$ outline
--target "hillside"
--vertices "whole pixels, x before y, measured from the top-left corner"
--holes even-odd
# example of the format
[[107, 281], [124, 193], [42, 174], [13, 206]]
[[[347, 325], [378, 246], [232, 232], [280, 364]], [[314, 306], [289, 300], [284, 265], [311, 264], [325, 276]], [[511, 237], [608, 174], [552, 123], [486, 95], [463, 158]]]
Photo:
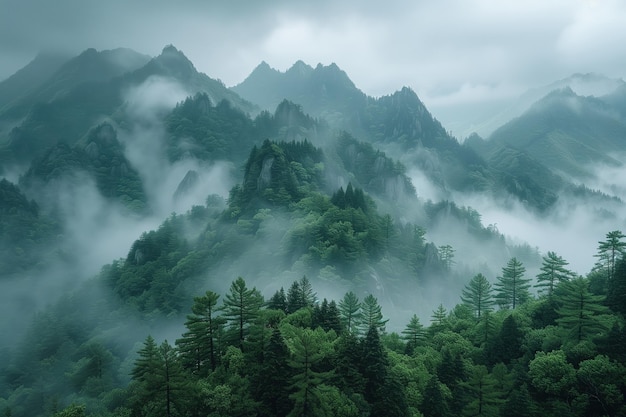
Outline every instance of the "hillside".
[[626, 150], [626, 142], [623, 138], [626, 133], [626, 119], [622, 116], [621, 101], [619, 90], [605, 97], [581, 97], [568, 88], [551, 93], [533, 105], [527, 112], [496, 130], [487, 141], [477, 140], [469, 140], [467, 144], [488, 160], [495, 158], [504, 149], [508, 148], [519, 152], [543, 165], [554, 174], [562, 176], [563, 182], [572, 179], [578, 182], [592, 182], [595, 174], [594, 170], [599, 166], [613, 166], [618, 167], [623, 165], [619, 155]]

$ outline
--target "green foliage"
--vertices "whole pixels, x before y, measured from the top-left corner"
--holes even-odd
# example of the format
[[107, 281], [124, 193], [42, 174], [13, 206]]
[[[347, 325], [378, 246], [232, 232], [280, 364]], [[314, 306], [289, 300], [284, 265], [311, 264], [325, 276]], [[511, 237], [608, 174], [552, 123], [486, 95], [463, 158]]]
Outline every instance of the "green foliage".
[[148, 337], [144, 343], [144, 347], [139, 352], [139, 357], [132, 372], [133, 380], [136, 385], [130, 400], [131, 409], [136, 413], [145, 413], [150, 416], [163, 415], [168, 417], [185, 413], [187, 389], [187, 381], [182, 368], [177, 351], [164, 341], [158, 348], [153, 338]]
[[604, 297], [591, 294], [589, 290], [589, 281], [584, 278], [580, 277], [571, 281], [565, 282], [558, 286], [555, 296], [556, 300], [560, 307], [557, 310], [559, 317], [556, 322], [565, 330], [567, 339], [578, 342], [597, 336], [604, 328], [603, 322], [599, 320], [598, 315], [608, 313], [608, 309], [603, 305]]
[[260, 207], [267, 206], [284, 206], [300, 201], [308, 192], [316, 190], [322, 184], [320, 166], [323, 160], [323, 153], [307, 141], [286, 143], [282, 142], [278, 143], [265, 140], [259, 149], [254, 145], [245, 165], [243, 183], [240, 187], [235, 187], [231, 192], [229, 200], [229, 212], [232, 217], [236, 217], [243, 213], [249, 213]]
[[176, 343], [180, 352], [182, 362], [184, 367], [190, 369], [194, 373], [200, 375], [207, 375], [209, 371], [215, 371], [217, 365], [218, 355], [216, 343], [217, 335], [225, 321], [222, 317], [217, 316], [217, 303], [220, 295], [208, 290], [202, 297], [194, 297], [194, 303], [191, 308], [192, 314], [187, 316], [186, 326], [188, 331], [182, 334], [182, 338], [177, 340]]
[[[102, 196], [108, 199], [119, 201], [131, 211], [141, 213], [145, 211], [147, 200], [139, 174], [125, 156], [123, 146], [117, 138], [117, 132], [110, 123], [103, 123], [91, 130], [85, 139], [86, 145], [78, 144], [71, 147], [67, 144], [61, 143], [49, 148], [42, 157], [35, 160], [21, 179], [22, 185], [27, 188], [39, 189], [56, 181], [64, 180], [74, 185], [82, 184], [85, 176], [92, 178]], [[46, 196], [46, 199], [53, 199], [53, 196]]]
[[362, 317], [361, 304], [357, 296], [352, 291], [348, 291], [339, 302], [339, 310], [342, 323], [346, 330], [351, 333], [356, 333], [360, 325]]
[[483, 365], [476, 365], [470, 371], [469, 379], [463, 385], [469, 390], [468, 394], [469, 400], [468, 404], [463, 408], [463, 416], [482, 416], [486, 417], [499, 415], [499, 407], [503, 400], [502, 400], [506, 393], [499, 389], [497, 381], [493, 375], [489, 373], [487, 367]]
[[424, 327], [420, 322], [418, 317], [414, 314], [411, 318], [405, 329], [402, 331], [403, 339], [407, 341], [407, 351], [408, 353], [412, 352], [417, 346], [423, 342], [426, 333]]
[[378, 332], [383, 333], [385, 332], [385, 325], [390, 320], [383, 320], [382, 308], [378, 303], [378, 299], [371, 294], [368, 294], [361, 303], [360, 316], [360, 334], [367, 334], [373, 326]]
[[522, 263], [514, 257], [509, 260], [506, 266], [502, 268], [502, 276], [497, 277], [498, 281], [495, 285], [497, 290], [496, 299], [501, 308], [510, 308], [514, 309], [518, 306], [525, 302], [530, 298], [530, 294], [528, 290], [530, 287], [530, 279], [524, 278], [524, 274], [526, 270]]
[[598, 251], [595, 256], [599, 258], [596, 269], [604, 273], [607, 287], [610, 286], [615, 274], [618, 261], [626, 256], [626, 242], [621, 241], [626, 237], [620, 230], [615, 230], [607, 233], [605, 241], [598, 242]]
[[315, 330], [299, 328], [286, 324], [282, 329], [286, 336], [286, 343], [292, 355], [289, 364], [293, 370], [294, 374], [291, 380], [293, 393], [289, 396], [294, 402], [294, 407], [288, 416], [313, 416], [318, 415], [324, 401], [320, 387], [332, 376], [331, 372], [316, 371], [315, 366], [321, 362], [332, 350], [332, 344], [336, 336], [333, 332], [327, 333], [319, 327]]
[[248, 289], [245, 281], [242, 277], [238, 277], [231, 285], [228, 294], [226, 294], [223, 305], [224, 317], [229, 323], [234, 332], [237, 343], [241, 349], [248, 332], [248, 330], [254, 320], [258, 316], [260, 308], [263, 304], [263, 297], [256, 288]]
[[19, 187], [5, 179], [0, 179], [0, 255], [3, 265], [0, 277], [5, 277], [22, 272], [39, 264], [44, 264], [56, 245], [56, 237], [60, 230], [59, 226], [50, 218], [41, 212], [36, 202], [28, 199], [22, 192]]
[[383, 196], [392, 201], [396, 201], [415, 196], [416, 190], [406, 174], [406, 169], [403, 165], [387, 156], [381, 151], [374, 148], [371, 144], [358, 141], [347, 133], [343, 132], [337, 139], [336, 144], [337, 153], [347, 171], [353, 174], [358, 184], [365, 188], [371, 193], [379, 196]]
[[475, 275], [465, 287], [462, 292], [461, 300], [473, 310], [474, 314], [479, 320], [484, 313], [491, 311], [495, 301], [493, 300], [492, 289], [491, 285], [488, 281], [485, 276], [480, 273]]
[[614, 311], [620, 313], [624, 316], [626, 316], [626, 256], [617, 263], [614, 276], [609, 283], [606, 301], [608, 306]]
[[535, 287], [540, 288], [543, 293], [549, 298], [551, 298], [553, 294], [556, 285], [561, 282], [566, 281], [575, 275], [564, 267], [569, 263], [553, 252], [549, 251], [546, 256], [543, 257], [543, 262], [540, 269], [541, 271], [537, 276], [537, 283]]

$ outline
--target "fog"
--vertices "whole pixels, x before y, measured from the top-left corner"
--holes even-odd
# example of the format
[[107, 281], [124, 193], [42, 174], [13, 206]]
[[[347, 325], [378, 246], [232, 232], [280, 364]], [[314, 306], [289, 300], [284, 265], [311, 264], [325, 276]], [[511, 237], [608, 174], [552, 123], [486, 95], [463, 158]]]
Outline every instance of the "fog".
[[[212, 164], [204, 163], [191, 157], [171, 163], [167, 157], [167, 134], [162, 120], [165, 114], [191, 94], [179, 83], [171, 79], [152, 76], [140, 85], [130, 89], [125, 95], [126, 112], [130, 119], [129, 128], [118, 132], [119, 136], [126, 148], [126, 156], [140, 175], [148, 197], [148, 204], [157, 217], [163, 219], [173, 212], [184, 213], [194, 205], [204, 205], [207, 195], [216, 194], [226, 198], [230, 189], [234, 184], [232, 163], [220, 162]], [[177, 189], [189, 171], [195, 171], [199, 176], [184, 193], [175, 196]]]
[[[0, 280], [0, 313], [2, 317], [13, 317], [0, 323], [0, 334], [12, 336], [0, 338], [0, 347], [15, 347], [14, 343], [25, 330], [35, 314], [53, 306], [61, 296], [70, 294], [95, 277], [103, 266], [117, 259], [126, 257], [133, 242], [145, 232], [156, 229], [173, 212], [184, 213], [194, 205], [204, 205], [208, 195], [215, 194], [226, 197], [235, 180], [231, 177], [233, 169], [230, 163], [205, 164], [191, 158], [170, 164], [165, 152], [166, 133], [161, 118], [189, 94], [184, 88], [173, 80], [153, 77], [125, 92], [124, 127], [115, 126], [118, 138], [124, 145], [126, 157], [139, 173], [145, 188], [148, 209], [146, 213], [133, 212], [118, 202], [107, 199], [101, 195], [93, 178], [84, 173], [74, 172], [51, 181], [44, 185], [36, 183], [32, 189], [24, 190], [28, 196], [37, 200], [44, 215], [56, 215], [60, 220], [61, 233], [54, 242], [59, 246], [49, 255], [39, 254], [42, 264], [13, 278]], [[178, 186], [191, 169], [197, 173], [197, 180], [175, 196]], [[158, 330], [159, 334], [179, 336], [181, 322], [173, 328]], [[7, 179], [17, 184], [21, 172], [14, 169], [5, 173]], [[109, 299], [113, 295], [103, 288], [98, 291], [96, 298]], [[93, 281], [93, 287], [101, 288]]]

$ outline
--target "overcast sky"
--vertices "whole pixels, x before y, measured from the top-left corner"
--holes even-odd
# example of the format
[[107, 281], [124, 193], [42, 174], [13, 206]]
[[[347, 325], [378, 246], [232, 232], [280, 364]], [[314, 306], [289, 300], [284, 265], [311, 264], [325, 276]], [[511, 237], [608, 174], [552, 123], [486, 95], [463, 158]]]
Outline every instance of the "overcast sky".
[[575, 73], [595, 72], [622, 79], [626, 71], [626, 2], [618, 0], [465, 0], [451, 1], [389, 0], [307, 1], [285, 0], [105, 0], [0, 0], [0, 79], [4, 79], [44, 49], [66, 49], [77, 53], [89, 47], [101, 50], [124, 46], [151, 55], [157, 55], [165, 44], [173, 44], [184, 52], [200, 70], [230, 86], [242, 81], [262, 59], [276, 69], [285, 70], [300, 58], [311, 65], [337, 63], [365, 93], [375, 96], [389, 94], [405, 85], [412, 87], [430, 108], [490, 102], [519, 95], [528, 88], [547, 84]]

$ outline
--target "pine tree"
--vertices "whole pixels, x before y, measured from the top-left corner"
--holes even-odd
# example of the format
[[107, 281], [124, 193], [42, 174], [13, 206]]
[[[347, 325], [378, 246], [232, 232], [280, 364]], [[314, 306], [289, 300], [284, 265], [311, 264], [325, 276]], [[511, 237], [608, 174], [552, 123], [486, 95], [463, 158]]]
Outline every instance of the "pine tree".
[[378, 303], [378, 301], [372, 294], [368, 294], [364, 299], [361, 305], [361, 317], [360, 330], [362, 334], [367, 334], [370, 327], [376, 327], [379, 332], [384, 333], [385, 331], [385, 326], [388, 320], [383, 320], [383, 316], [381, 307]]
[[313, 290], [312, 286], [308, 278], [304, 275], [299, 281], [299, 286], [301, 293], [301, 299], [305, 307], [313, 307], [316, 299], [316, 294]]
[[522, 354], [522, 343], [524, 338], [524, 334], [520, 328], [513, 314], [509, 314], [503, 323], [499, 333], [489, 340], [486, 347], [486, 356], [490, 364], [495, 364], [499, 362], [508, 364], [513, 360], [519, 358]]
[[453, 249], [451, 245], [442, 245], [438, 249], [439, 258], [441, 262], [444, 269], [445, 270], [449, 271], [455, 262], [453, 259], [455, 250]]
[[238, 277], [231, 285], [229, 292], [226, 296], [223, 304], [224, 316], [227, 320], [231, 322], [231, 326], [237, 331], [238, 346], [243, 349], [243, 342], [247, 333], [247, 329], [258, 315], [260, 309], [263, 304], [263, 298], [256, 288], [248, 289], [245, 281], [242, 277]]
[[260, 371], [256, 374], [258, 391], [257, 398], [263, 406], [260, 411], [260, 416], [266, 416], [285, 417], [293, 407], [288, 397], [289, 384], [291, 373], [287, 363], [289, 356], [289, 352], [279, 329], [274, 329], [271, 336], [264, 356], [265, 360], [261, 366]]
[[499, 416], [499, 405], [503, 402], [501, 398], [505, 394], [498, 390], [496, 385], [496, 381], [488, 371], [487, 367], [483, 365], [476, 365], [471, 368], [469, 380], [463, 384], [469, 391], [470, 400], [463, 411], [463, 415], [468, 416], [484, 417]]
[[440, 303], [436, 310], [434, 310], [431, 316], [431, 325], [428, 331], [432, 334], [436, 332], [442, 331], [446, 326], [446, 321], [448, 314], [447, 309], [446, 311], [445, 307]]
[[626, 317], [626, 258], [622, 258], [617, 263], [613, 277], [609, 283], [608, 288], [606, 302], [610, 309], [621, 314]]
[[444, 388], [435, 373], [430, 378], [426, 386], [423, 396], [423, 400], [420, 409], [424, 417], [445, 417], [452, 416], [449, 404], [449, 398], [445, 393]]
[[544, 255], [542, 265], [540, 269], [541, 271], [537, 276], [537, 282], [536, 287], [549, 298], [551, 298], [555, 287], [558, 283], [569, 280], [574, 274], [564, 267], [569, 263], [550, 250], [545, 257]]
[[287, 292], [287, 313], [290, 314], [302, 308], [306, 305], [304, 300], [302, 291], [301, 291], [299, 281], [294, 281], [290, 287]]
[[342, 332], [342, 328], [340, 314], [338, 307], [335, 301], [332, 299], [328, 306], [328, 313], [325, 321], [324, 322], [325, 330], [329, 331], [330, 330], [334, 330], [338, 335]]
[[224, 324], [225, 320], [221, 317], [215, 315], [217, 308], [217, 303], [220, 295], [208, 290], [203, 297], [194, 297], [194, 303], [192, 306], [192, 314], [187, 316], [186, 326], [188, 331], [182, 334], [182, 338], [175, 341], [179, 349], [184, 367], [191, 369], [196, 373], [200, 375], [206, 375], [209, 368], [213, 372], [217, 365], [217, 351], [216, 340], [218, 328]]
[[487, 345], [488, 341], [494, 336], [495, 330], [495, 326], [494, 319], [492, 316], [490, 311], [486, 311], [483, 315], [479, 324], [480, 341], [479, 345], [483, 346], [483, 347]]
[[159, 348], [152, 337], [148, 336], [142, 349], [138, 352], [139, 356], [131, 373], [133, 380], [137, 382], [139, 387], [135, 396], [131, 398], [131, 407], [139, 414], [142, 410], [151, 409], [155, 415], [163, 415], [171, 417], [173, 413], [182, 414], [184, 410], [184, 401], [187, 390], [187, 382], [177, 352], [165, 340]]
[[491, 285], [488, 281], [485, 276], [480, 273], [475, 275], [465, 287], [462, 292], [461, 300], [473, 310], [476, 317], [480, 320], [482, 314], [492, 310], [493, 305], [495, 304], [492, 293], [493, 291]]
[[626, 255], [626, 242], [622, 241], [626, 236], [618, 230], [607, 233], [605, 241], [598, 242], [598, 252], [595, 256], [599, 258], [596, 268], [606, 271], [606, 277], [607, 285], [609, 285], [614, 275], [617, 262]]
[[407, 341], [407, 353], [413, 351], [423, 340], [425, 336], [425, 331], [424, 327], [420, 322], [418, 317], [414, 314], [411, 318], [410, 321], [406, 327], [401, 333], [404, 335], [403, 339]]
[[288, 397], [294, 401], [294, 407], [288, 416], [312, 417], [317, 415], [323, 400], [317, 387], [325, 382], [332, 376], [332, 372], [320, 372], [314, 369], [330, 352], [330, 336], [320, 328], [314, 330], [286, 325], [282, 328], [286, 333], [286, 341], [291, 353], [291, 358], [288, 363], [294, 373], [291, 380], [293, 393]]
[[287, 313], [287, 298], [283, 287], [281, 287], [280, 290], [277, 290], [268, 302], [267, 308], [277, 310], [283, 311], [283, 312]]
[[361, 308], [361, 304], [358, 298], [352, 291], [347, 292], [339, 303], [340, 318], [345, 329], [349, 332], [357, 332], [358, 327], [359, 327], [362, 315]]
[[515, 258], [510, 259], [506, 266], [502, 268], [502, 276], [498, 276], [498, 281], [495, 285], [498, 290], [496, 298], [501, 308], [510, 308], [514, 309], [519, 305], [526, 301], [530, 298], [529, 287], [530, 289], [530, 279], [524, 278], [525, 269], [522, 263]]
[[339, 380], [338, 385], [345, 393], [363, 393], [365, 388], [365, 380], [361, 372], [362, 362], [362, 347], [357, 338], [353, 332], [345, 332], [339, 339], [337, 345], [337, 352], [335, 359], [334, 369]]
[[387, 370], [388, 362], [386, 354], [380, 340], [377, 326], [371, 326], [369, 329], [363, 342], [363, 350], [362, 373], [366, 381], [365, 388], [365, 398], [370, 404], [382, 400], [379, 397], [379, 390], [384, 385], [387, 374]]
[[144, 342], [143, 347], [138, 352], [139, 356], [135, 362], [133, 370], [131, 372], [131, 377], [136, 381], [145, 384], [145, 388], [150, 391], [154, 389], [155, 384], [152, 378], [156, 368], [159, 366], [159, 356], [158, 347], [152, 336], [148, 336]]
[[567, 333], [572, 340], [578, 342], [596, 335], [600, 333], [604, 328], [597, 316], [608, 312], [608, 309], [603, 305], [604, 297], [591, 294], [589, 290], [589, 283], [587, 279], [581, 277], [565, 282], [558, 286], [555, 296], [557, 303], [561, 306], [556, 310], [559, 315], [557, 322]]

